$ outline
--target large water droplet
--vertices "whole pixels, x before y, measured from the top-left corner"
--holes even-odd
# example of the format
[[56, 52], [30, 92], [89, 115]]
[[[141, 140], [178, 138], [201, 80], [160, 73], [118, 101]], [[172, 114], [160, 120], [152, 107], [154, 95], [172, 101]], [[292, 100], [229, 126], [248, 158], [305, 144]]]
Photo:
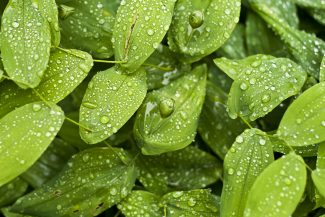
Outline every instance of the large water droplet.
[[169, 98], [168, 99], [164, 99], [160, 101], [159, 105], [159, 109], [161, 117], [165, 118], [169, 116], [173, 113], [175, 104], [175, 101], [173, 99]]
[[39, 104], [33, 104], [33, 111], [35, 111], [36, 112], [41, 110], [41, 105]]
[[109, 122], [109, 118], [107, 116], [103, 116], [100, 118], [100, 122], [103, 124], [107, 124]]

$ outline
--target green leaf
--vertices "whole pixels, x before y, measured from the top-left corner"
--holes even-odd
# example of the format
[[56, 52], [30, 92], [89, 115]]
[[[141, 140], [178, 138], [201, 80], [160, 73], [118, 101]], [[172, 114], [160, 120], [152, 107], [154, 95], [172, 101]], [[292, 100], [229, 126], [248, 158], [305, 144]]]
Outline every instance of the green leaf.
[[24, 214], [40, 216], [54, 217], [67, 216], [95, 216], [122, 200], [122, 198], [126, 197], [131, 190], [134, 184], [136, 176], [136, 171], [133, 165], [122, 150], [109, 148], [92, 148], [79, 153], [70, 160], [64, 170], [59, 175], [57, 179], [53, 180], [47, 184], [19, 199], [12, 207], [12, 211]]
[[12, 203], [17, 199], [23, 195], [26, 191], [28, 186], [28, 183], [22, 179], [18, 177], [17, 178], [8, 183], [0, 188], [0, 196], [1, 194], [0, 201], [0, 207], [7, 206], [5, 205], [9, 205]]
[[149, 0], [135, 1], [126, 0], [128, 1], [122, 1], [116, 16], [116, 22], [114, 27], [113, 38], [115, 60], [127, 62], [120, 65], [123, 68], [129, 73], [133, 72], [138, 69], [159, 45], [166, 33], [171, 22], [175, 0], [159, 0], [153, 1]]
[[221, 175], [221, 164], [218, 160], [208, 153], [192, 146], [190, 146], [176, 152], [170, 152], [156, 156], [140, 156], [137, 161], [137, 165], [140, 169], [140, 175], [139, 180], [148, 191], [161, 195], [176, 190], [189, 190], [199, 188], [203, 188], [217, 181]]
[[320, 71], [320, 75], [319, 78], [320, 76], [319, 80], [322, 82], [323, 81], [325, 81], [325, 56], [324, 56], [321, 64]]
[[312, 178], [315, 185], [317, 189], [321, 195], [321, 196], [325, 197], [325, 185], [324, 187], [325, 179], [325, 169], [318, 169], [320, 168], [317, 169], [313, 171], [312, 172]]
[[158, 90], [153, 91], [148, 94], [144, 102], [137, 113], [134, 129], [134, 135], [138, 145], [141, 149], [143, 154], [148, 155], [160, 154], [166, 152], [178, 150], [183, 148], [190, 144], [194, 139], [202, 106], [204, 101], [206, 80], [206, 65], [201, 65], [194, 68], [192, 72], [186, 74], [182, 77], [172, 82], [168, 85]]
[[300, 95], [289, 107], [286, 111], [280, 123], [279, 127], [277, 131], [277, 135], [281, 138], [286, 141], [287, 144], [294, 147], [299, 146], [306, 146], [321, 142], [325, 140], [325, 109], [324, 111], [325, 103], [325, 83], [323, 82], [313, 86]]
[[62, 125], [64, 118], [64, 114], [61, 108], [52, 103], [48, 103], [48, 105], [42, 102], [37, 102], [35, 103], [27, 104], [9, 113], [0, 120], [0, 187], [22, 173], [26, 170], [39, 158], [54, 138]]
[[62, 170], [66, 163], [70, 158], [77, 150], [69, 144], [59, 138], [55, 138], [53, 142], [49, 146], [39, 159], [25, 172], [20, 176], [25, 180], [32, 186], [35, 188], [38, 188], [55, 176]]
[[306, 7], [317, 8], [325, 9], [325, 2], [322, 0], [293, 0], [294, 2], [300, 6]]
[[105, 0], [88, 1], [74, 0], [58, 0], [57, 2], [59, 6], [60, 24], [62, 37], [61, 42], [62, 46], [69, 48], [73, 48], [83, 50], [90, 53], [97, 58], [108, 58], [113, 55], [113, 51], [112, 42], [111, 42], [115, 20], [115, 15], [120, 1], [114, 0], [107, 1]]
[[257, 129], [249, 129], [237, 137], [235, 142], [226, 156], [224, 162], [224, 172], [225, 170], [221, 199], [220, 210], [221, 216], [243, 216], [248, 193], [257, 177], [269, 164], [273, 162], [274, 157], [273, 156], [272, 144], [266, 133], [263, 132]]
[[146, 61], [143, 65], [147, 73], [147, 78], [148, 90], [157, 89], [167, 85], [172, 81], [182, 76], [185, 72], [190, 71], [191, 67], [190, 65], [181, 63], [177, 60], [177, 56], [169, 50], [168, 46], [160, 45], [150, 57]]
[[313, 8], [309, 9], [308, 11], [314, 19], [320, 23], [320, 24], [325, 25], [325, 8], [321, 9]]
[[60, 43], [60, 37], [61, 39], [60, 30], [58, 16], [58, 9], [55, 0], [31, 0], [33, 1], [33, 3], [37, 4], [39, 10], [41, 14], [47, 21], [49, 25], [51, 34], [51, 40], [52, 44], [54, 47], [58, 47]]
[[237, 24], [229, 39], [223, 45], [217, 52], [218, 53], [227, 58], [234, 59], [239, 59], [244, 58], [248, 55], [246, 54], [245, 41], [245, 28], [243, 24]]
[[89, 84], [80, 108], [80, 123], [84, 126], [91, 130], [91, 131], [80, 127], [80, 133], [81, 137], [86, 143], [93, 144], [100, 142], [104, 140], [116, 132], [127, 122], [140, 106], [146, 94], [147, 88], [145, 71], [141, 68], [134, 73], [130, 74], [131, 75], [120, 73], [122, 72], [114, 67], [99, 73], [94, 76]]
[[249, 192], [244, 214], [245, 217], [260, 217], [266, 215], [270, 217], [286, 217], [291, 215], [300, 201], [304, 191], [306, 183], [306, 171], [303, 159], [299, 156], [293, 153], [290, 153], [275, 161], [266, 168], [257, 178]]
[[276, 58], [271, 56], [261, 55], [254, 55], [242, 60], [233, 61], [224, 58], [214, 59], [215, 63], [229, 75], [233, 75], [235, 80], [232, 85], [229, 95], [228, 101], [229, 115], [232, 119], [238, 116], [247, 117], [252, 121], [264, 116], [270, 112], [284, 100], [298, 93], [304, 84], [307, 75], [301, 67], [289, 59], [285, 58]]
[[[287, 23], [282, 19], [278, 12], [277, 14], [275, 8], [270, 9], [270, 5], [265, 4], [264, 5], [265, 1], [257, 0], [259, 1], [254, 0], [254, 3], [252, 3], [252, 8], [270, 25], [281, 38], [285, 43], [288, 47], [291, 53], [297, 61], [300, 64], [306, 69], [308, 73], [316, 78], [320, 77], [319, 76], [319, 67], [323, 57], [325, 53], [325, 42], [311, 34], [298, 30]], [[282, 13], [286, 15], [286, 12]]]
[[76, 50], [69, 50], [57, 49], [51, 53], [48, 67], [44, 74], [40, 84], [33, 90], [29, 89], [27, 90], [23, 90], [19, 88], [10, 81], [3, 82], [0, 87], [0, 117], [1, 117], [14, 109], [28, 103], [34, 102], [40, 100], [39, 94], [47, 101], [56, 103], [62, 100], [69, 94], [85, 79], [93, 64], [91, 56], [84, 52]]
[[251, 55], [260, 54], [267, 54], [277, 56], [277, 57], [286, 55], [287, 51], [283, 43], [273, 32], [267, 25], [264, 20], [257, 15], [257, 14], [253, 12], [249, 12], [247, 15], [246, 24], [246, 40], [248, 53]]
[[169, 193], [163, 196], [161, 200], [161, 203], [164, 208], [164, 212], [166, 217], [182, 216], [198, 216], [205, 217], [218, 216], [218, 202], [217, 197], [211, 194], [210, 190], [204, 189], [198, 189], [200, 190], [184, 191], [177, 191]]
[[240, 5], [241, 5], [239, 0], [214, 0], [201, 2], [201, 0], [190, 0], [188, 1], [177, 1], [174, 12], [173, 20], [168, 35], [168, 43], [172, 51], [182, 54], [181, 58], [187, 62], [193, 62], [197, 61], [213, 52], [223, 45], [230, 36], [232, 32], [239, 20]]
[[243, 132], [247, 127], [241, 120], [237, 119], [233, 120], [228, 116], [226, 103], [227, 99], [227, 95], [215, 85], [208, 81], [207, 85], [205, 102], [204, 102], [202, 110], [198, 127], [198, 131], [206, 144], [222, 159], [223, 159], [230, 148], [232, 144], [235, 140], [236, 136]]
[[130, 195], [123, 200], [118, 206], [118, 209], [122, 212], [125, 217], [145, 216], [152, 217], [159, 217], [163, 216], [163, 211], [160, 209], [159, 204], [159, 197], [149, 192], [138, 190], [134, 191], [132, 191]]
[[0, 210], [2, 211], [2, 212], [5, 217], [32, 217], [34, 216], [24, 215], [16, 213], [10, 211], [10, 208], [4, 208]]
[[39, 84], [47, 66], [50, 54], [51, 40], [49, 25], [40, 13], [36, 5], [32, 3], [32, 0], [10, 0], [2, 16], [1, 36], [1, 55], [5, 69], [10, 78], [14, 80], [21, 88], [34, 88]]

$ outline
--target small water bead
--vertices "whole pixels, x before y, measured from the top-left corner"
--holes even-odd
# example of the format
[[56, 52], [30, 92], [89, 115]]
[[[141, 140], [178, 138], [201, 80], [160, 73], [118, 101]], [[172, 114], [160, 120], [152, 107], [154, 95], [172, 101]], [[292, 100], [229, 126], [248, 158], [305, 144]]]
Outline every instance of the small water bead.
[[19, 27], [19, 23], [15, 21], [12, 23], [12, 25], [14, 28], [18, 28]]
[[247, 84], [243, 82], [242, 84], [241, 82], [240, 89], [243, 90], [247, 90], [248, 89], [248, 85]]
[[189, 16], [189, 22], [192, 28], [195, 29], [199, 27], [203, 24], [204, 20], [204, 14], [200, 11], [193, 11]]
[[188, 203], [188, 206], [192, 207], [196, 205], [196, 202], [194, 198], [191, 198], [189, 199], [187, 205]]
[[154, 31], [151, 29], [150, 28], [147, 32], [148, 35], [150, 36], [154, 35]]
[[174, 198], [178, 198], [182, 196], [183, 196], [183, 192], [179, 191], [175, 192], [174, 191], [173, 196]]
[[261, 138], [259, 141], [260, 146], [261, 145], [265, 145], [266, 144], [266, 140], [265, 140]]
[[241, 136], [237, 136], [239, 137], [236, 137], [236, 142], [238, 143], [242, 143], [244, 140], [245, 139]]
[[324, 128], [325, 126], [325, 121], [322, 121], [321, 124]]
[[118, 193], [117, 192], [116, 188], [112, 188], [110, 191], [110, 193], [113, 197], [114, 196]]
[[262, 96], [262, 102], [265, 103], [269, 102], [271, 100], [271, 96], [268, 94], [266, 94]]
[[234, 173], [234, 169], [233, 168], [229, 168], [228, 170], [228, 174], [231, 175], [235, 174]]
[[35, 111], [36, 112], [41, 110], [41, 105], [39, 104], [33, 104], [33, 111]]
[[100, 118], [100, 122], [103, 124], [107, 124], [109, 122], [109, 118], [107, 116], [103, 116]]

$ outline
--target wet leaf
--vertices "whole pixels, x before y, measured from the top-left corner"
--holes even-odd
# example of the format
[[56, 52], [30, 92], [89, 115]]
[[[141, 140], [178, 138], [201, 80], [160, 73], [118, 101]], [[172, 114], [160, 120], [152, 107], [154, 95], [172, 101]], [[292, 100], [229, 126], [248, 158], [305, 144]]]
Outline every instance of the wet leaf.
[[227, 99], [227, 95], [215, 85], [210, 82], [207, 82], [207, 88], [205, 101], [203, 105], [198, 128], [198, 131], [206, 144], [222, 159], [223, 159], [230, 148], [232, 144], [235, 140], [236, 136], [243, 132], [247, 127], [241, 120], [237, 119], [233, 120], [228, 116], [226, 103]]
[[134, 184], [136, 176], [136, 171], [132, 163], [125, 155], [124, 151], [119, 149], [105, 148], [92, 148], [79, 153], [70, 160], [64, 170], [59, 174], [58, 178], [19, 199], [12, 207], [12, 211], [25, 214], [32, 215], [53, 217], [66, 216], [95, 216], [122, 200], [122, 198], [126, 197], [131, 190]]
[[138, 190], [134, 191], [132, 191], [130, 195], [123, 200], [118, 206], [118, 209], [122, 212], [125, 217], [129, 217], [142, 216], [159, 217], [163, 216], [163, 211], [159, 206], [159, 197], [149, 192]]
[[74, 147], [62, 140], [56, 137], [39, 159], [25, 172], [20, 176], [25, 180], [32, 186], [35, 188], [39, 188], [53, 177], [57, 175], [63, 168], [72, 155], [78, 151]]
[[11, 0], [8, 4], [3, 14], [2, 19], [1, 31], [2, 35], [1, 40], [1, 54], [4, 66], [8, 76], [12, 79], [22, 88], [35, 88], [40, 82], [45, 70], [46, 69], [50, 54], [51, 38], [49, 25], [43, 17], [37, 7], [32, 2], [32, 0]]
[[47, 104], [41, 102], [37, 102], [25, 105], [9, 113], [0, 120], [0, 187], [22, 173], [30, 167], [42, 154], [56, 135], [62, 124], [64, 119], [64, 115], [61, 108], [52, 103]]
[[318, 80], [322, 81], [320, 82], [325, 81], [325, 56], [324, 56], [321, 64], [320, 71], [320, 79]]
[[60, 39], [61, 39], [59, 23], [58, 16], [58, 9], [55, 0], [31, 0], [35, 3], [36, 3], [41, 14], [46, 20], [48, 23], [50, 27], [51, 36], [51, 40], [52, 44], [54, 47], [58, 47], [60, 43]]
[[317, 159], [317, 165], [316, 170], [312, 171], [312, 179], [317, 189], [323, 198], [324, 196], [325, 198], [325, 185], [324, 187], [325, 179], [325, 143], [323, 143], [319, 145]]
[[120, 1], [116, 0], [112, 0], [108, 1], [104, 0], [89, 1], [77, 0], [59, 0], [57, 1], [59, 8], [61, 33], [62, 35], [61, 44], [67, 48], [73, 48], [83, 50], [90, 53], [97, 58], [110, 58], [113, 54], [113, 50], [111, 42], [115, 20], [115, 15]]
[[10, 208], [4, 208], [0, 210], [2, 211], [2, 212], [5, 217], [32, 217], [34, 216], [24, 215], [16, 213], [10, 211]]
[[325, 9], [325, 2], [322, 0], [292, 0], [296, 3], [301, 6], [305, 7], [318, 8]]
[[177, 151], [159, 155], [159, 156], [142, 156], [138, 158], [137, 165], [140, 169], [140, 175], [139, 180], [148, 191], [161, 195], [176, 190], [189, 190], [199, 188], [203, 188], [217, 181], [221, 175], [221, 164], [218, 160], [208, 153], [192, 146], [189, 146], [184, 149]]
[[175, 0], [155, 0], [157, 1], [145, 0], [127, 1], [123, 0], [121, 3], [116, 16], [116, 22], [114, 27], [113, 38], [114, 51], [115, 59], [119, 61], [123, 61], [127, 62], [120, 65], [123, 68], [129, 73], [133, 72], [139, 68], [144, 62], [154, 51], [159, 45], [169, 28], [173, 14], [173, 11]]
[[257, 178], [249, 192], [244, 214], [245, 217], [258, 217], [262, 216], [275, 217], [286, 217], [291, 215], [300, 201], [304, 191], [306, 183], [306, 170], [303, 159], [299, 156], [293, 153], [291, 153], [275, 161], [266, 168]]
[[76, 50], [67, 50], [57, 49], [51, 53], [49, 64], [47, 69], [45, 72], [40, 84], [33, 90], [30, 89], [26, 90], [21, 89], [12, 82], [8, 81], [3, 82], [0, 87], [0, 117], [15, 109], [16, 108], [31, 102], [40, 101], [39, 93], [45, 100], [56, 103], [62, 100], [68, 95], [85, 79], [93, 64], [92, 61], [92, 57], [88, 54], [84, 52]]
[[224, 161], [224, 172], [223, 187], [221, 197], [220, 212], [222, 216], [243, 216], [246, 201], [250, 190], [255, 180], [268, 165], [273, 162], [274, 157], [273, 156], [272, 143], [265, 133], [257, 129], [250, 129], [245, 131], [240, 135], [239, 135], [227, 154]]
[[1, 194], [0, 201], [0, 207], [3, 207], [12, 203], [17, 199], [23, 195], [26, 191], [28, 186], [28, 183], [19, 177], [17, 177], [17, 178], [8, 183], [0, 188], [0, 196]]
[[166, 152], [173, 151], [184, 148], [192, 142], [195, 136], [199, 118], [205, 95], [206, 75], [206, 65], [201, 65], [194, 68], [192, 72], [186, 74], [182, 77], [172, 82], [168, 85], [158, 90], [153, 91], [148, 94], [144, 102], [137, 113], [134, 129], [134, 135], [138, 145], [141, 149], [143, 154], [148, 155], [160, 154]]
[[218, 216], [218, 205], [217, 207], [218, 202], [217, 197], [211, 194], [210, 190], [204, 189], [199, 190], [185, 191], [177, 191], [169, 193], [163, 196], [161, 200], [161, 203], [164, 209], [165, 217], [181, 216], [199, 216], [203, 217]]
[[[254, 0], [251, 5], [254, 10], [270, 25], [286, 44], [289, 50], [296, 60], [300, 64], [306, 69], [308, 73], [316, 78], [320, 77], [319, 76], [319, 67], [323, 57], [325, 53], [325, 42], [311, 34], [296, 29], [283, 20], [279, 14], [275, 12], [277, 8], [272, 8], [263, 1], [259, 0]], [[283, 0], [281, 0], [282, 4], [285, 4]], [[287, 14], [285, 11], [283, 14]]]
[[82, 105], [80, 108], [80, 123], [84, 126], [91, 130], [91, 132], [84, 128], [80, 128], [80, 134], [82, 139], [87, 143], [94, 144], [102, 141], [118, 131], [131, 117], [139, 107], [145, 97], [147, 89], [146, 82], [146, 75], [144, 70], [140, 69], [129, 75], [121, 73], [121, 71], [115, 68], [111, 68], [107, 70], [100, 72], [94, 76], [88, 86], [88, 88], [83, 99]]
[[313, 86], [300, 95], [289, 107], [286, 111], [280, 123], [277, 133], [279, 137], [286, 141], [287, 144], [294, 147], [299, 146], [306, 146], [321, 142], [325, 140], [325, 112], [324, 108], [325, 104], [325, 83], [323, 82]]
[[146, 61], [143, 65], [147, 73], [147, 78], [148, 90], [157, 89], [167, 85], [172, 81], [175, 80], [191, 69], [190, 65], [181, 63], [177, 60], [177, 56], [169, 50], [169, 48], [161, 44], [150, 57]]
[[308, 11], [314, 19], [318, 21], [320, 24], [325, 25], [325, 6], [323, 9], [313, 8], [309, 9]]
[[229, 95], [228, 102], [229, 114], [231, 118], [235, 118], [238, 116], [247, 117], [252, 121], [264, 116], [270, 112], [284, 100], [298, 93], [304, 84], [307, 75], [301, 67], [289, 59], [285, 58], [276, 58], [271, 56], [261, 55], [254, 55], [242, 60], [234, 61], [223, 58], [216, 59], [214, 60], [217, 65], [229, 75], [233, 75], [235, 80], [232, 85]]
[[187, 62], [193, 62], [197, 61], [203, 57], [209, 55], [223, 45], [230, 36], [232, 32], [239, 20], [240, 5], [241, 5], [239, 0], [219, 0], [205, 1], [203, 2], [199, 0], [191, 0], [187, 1], [177, 1], [174, 12], [173, 21], [168, 34], [168, 43], [171, 49], [176, 52], [182, 54], [181, 58]]

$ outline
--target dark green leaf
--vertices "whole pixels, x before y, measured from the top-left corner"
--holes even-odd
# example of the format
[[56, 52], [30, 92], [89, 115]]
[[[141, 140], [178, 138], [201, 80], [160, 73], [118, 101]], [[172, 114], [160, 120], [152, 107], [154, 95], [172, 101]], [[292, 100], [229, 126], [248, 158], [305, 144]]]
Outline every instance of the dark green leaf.
[[1, 210], [5, 217], [34, 217], [32, 216], [26, 215], [15, 213], [10, 211], [10, 208], [5, 208], [1, 209]]
[[126, 197], [131, 190], [134, 184], [136, 176], [136, 171], [131, 161], [125, 155], [123, 150], [108, 148], [92, 148], [84, 151], [74, 156], [68, 163], [64, 170], [60, 173], [59, 177], [40, 188], [21, 198], [13, 205], [12, 210], [21, 213], [31, 215], [52, 217], [71, 216], [95, 216], [102, 212], [106, 209], [121, 201], [122, 198]]
[[91, 130], [91, 131], [80, 127], [80, 134], [82, 139], [87, 143], [94, 144], [102, 141], [118, 131], [131, 117], [139, 107], [145, 97], [147, 89], [145, 71], [141, 68], [134, 73], [130, 74], [131, 75], [121, 73], [121, 71], [115, 68], [111, 68], [105, 71], [100, 72], [94, 76], [89, 84], [80, 108], [80, 123], [84, 126]]
[[320, 24], [325, 25], [325, 8], [321, 9], [313, 8], [308, 10], [312, 17], [320, 23]]
[[113, 54], [113, 50], [111, 42], [115, 20], [115, 14], [119, 4], [119, 0], [98, 0], [94, 1], [70, 0], [57, 0], [59, 6], [60, 24], [62, 37], [61, 42], [62, 45], [67, 48], [71, 48], [80, 49], [88, 52], [98, 58], [110, 58]]
[[49, 64], [47, 69], [45, 72], [40, 84], [33, 90], [29, 89], [27, 90], [23, 90], [18, 87], [11, 81], [6, 81], [1, 84], [0, 89], [0, 117], [15, 109], [17, 107], [40, 100], [39, 93], [45, 100], [56, 103], [62, 100], [76, 88], [85, 78], [93, 65], [92, 58], [90, 55], [84, 52], [76, 50], [69, 50], [57, 49], [51, 53]]
[[247, 217], [260, 217], [266, 215], [270, 217], [286, 217], [291, 215], [300, 201], [304, 191], [306, 183], [306, 170], [303, 159], [299, 156], [293, 153], [290, 153], [272, 163], [258, 176], [251, 189], [248, 195], [248, 199], [246, 204], [244, 216]]
[[224, 162], [224, 169], [225, 173], [223, 183], [223, 187], [221, 197], [221, 201], [220, 210], [221, 216], [227, 217], [230, 216], [236, 216], [241, 217], [243, 215], [248, 194], [255, 180], [259, 175], [269, 164], [273, 162], [273, 156], [272, 143], [265, 133], [257, 129], [251, 129], [246, 131], [237, 137], [235, 142], [226, 156]]
[[168, 38], [168, 43], [173, 51], [177, 52], [182, 54], [182, 59], [187, 62], [194, 62], [210, 54], [222, 46], [229, 37], [239, 20], [240, 5], [241, 5], [239, 0], [213, 0], [209, 1], [193, 0], [186, 1], [177, 1], [175, 8], [172, 24], [169, 31]]
[[9, 205], [24, 194], [26, 192], [28, 185], [29, 184], [22, 179], [18, 177], [17, 178], [8, 183], [0, 188], [0, 207], [2, 207], [8, 205]]
[[176, 190], [189, 190], [199, 188], [203, 188], [210, 184], [216, 182], [221, 175], [221, 163], [215, 158], [209, 154], [199, 149], [192, 146], [187, 147], [187, 148], [177, 151], [159, 155], [160, 156], [140, 156], [137, 162], [137, 165], [140, 169], [140, 175], [139, 180], [148, 191], [161, 195]]
[[25, 88], [31, 87], [32, 88], [36, 87], [40, 82], [48, 62], [50, 54], [51, 38], [49, 25], [43, 17], [35, 4], [33, 4], [32, 0], [10, 0], [2, 16], [1, 34], [1, 55], [5, 69], [10, 78], [14, 80], [20, 87]]
[[264, 116], [270, 112], [284, 100], [298, 93], [304, 84], [307, 75], [301, 67], [289, 59], [285, 58], [277, 58], [265, 55], [254, 55], [242, 60], [235, 61], [222, 58], [214, 60], [216, 64], [228, 74], [233, 76], [235, 80], [232, 85], [229, 95], [228, 102], [229, 114], [231, 118], [235, 118], [238, 116], [247, 117], [252, 121]]
[[325, 109], [324, 111], [325, 103], [325, 83], [324, 82], [317, 84], [307, 90], [294, 101], [289, 107], [285, 113], [278, 128], [277, 135], [281, 138], [286, 141], [287, 144], [294, 147], [299, 146], [306, 146], [321, 142], [325, 140]]
[[166, 33], [171, 22], [175, 0], [157, 0], [153, 1], [149, 0], [135, 1], [126, 1], [122, 1], [117, 13], [113, 36], [114, 51], [115, 59], [121, 61], [125, 61], [126, 63], [121, 64], [121, 67], [126, 69], [129, 73], [137, 70], [154, 51], [159, 45]]
[[153, 91], [148, 94], [144, 102], [137, 113], [134, 129], [134, 135], [137, 142], [142, 151], [142, 153], [148, 155], [159, 154], [184, 148], [192, 142], [195, 136], [199, 118], [205, 95], [206, 75], [206, 65], [201, 65], [194, 68], [192, 72], [186, 74], [182, 77], [172, 82], [168, 85], [158, 90]]
[[159, 197], [149, 192], [137, 190], [138, 191], [132, 191], [130, 195], [123, 200], [118, 206], [118, 207], [126, 217], [133, 217], [137, 216], [150, 217], [162, 217], [163, 215], [163, 211], [159, 206]]
[[19, 175], [29, 168], [41, 155], [45, 150], [54, 138], [62, 125], [64, 118], [64, 114], [61, 108], [52, 103], [48, 103], [48, 105], [42, 102], [37, 102], [25, 105], [9, 113], [0, 120], [0, 186], [1, 186]]
[[223, 159], [231, 146], [235, 139], [238, 134], [242, 133], [247, 126], [243, 122], [238, 119], [233, 120], [228, 116], [226, 103], [227, 99], [227, 95], [215, 85], [208, 81], [205, 101], [203, 106], [199, 124], [198, 131], [205, 142], [221, 159]]
[[321, 64], [320, 71], [320, 76], [319, 80], [322, 82], [324, 82], [325, 80], [325, 56], [324, 56]]
[[196, 216], [205, 217], [218, 216], [218, 202], [217, 197], [211, 194], [209, 190], [205, 189], [199, 189], [201, 190], [183, 191], [178, 191], [172, 192], [167, 194], [162, 197], [161, 203], [164, 208], [164, 217], [185, 216]]
[[293, 2], [294, 2], [301, 6], [305, 7], [318, 8], [325, 9], [325, 2], [322, 0], [293, 0]]

